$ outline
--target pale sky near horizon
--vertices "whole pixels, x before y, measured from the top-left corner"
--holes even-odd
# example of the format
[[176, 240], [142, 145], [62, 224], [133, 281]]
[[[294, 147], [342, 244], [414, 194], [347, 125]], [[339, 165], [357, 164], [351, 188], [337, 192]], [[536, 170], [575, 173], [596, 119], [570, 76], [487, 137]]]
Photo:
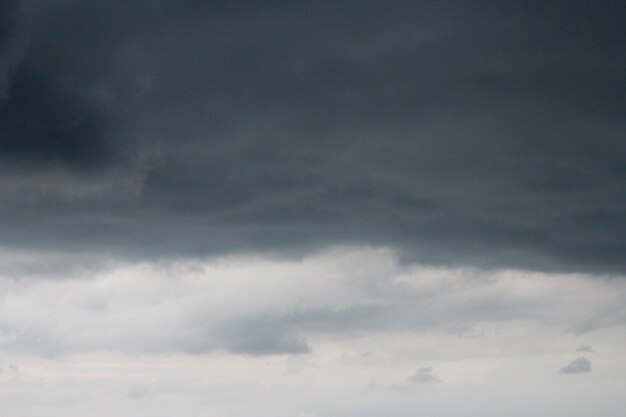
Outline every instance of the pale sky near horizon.
[[276, 417], [473, 416], [622, 417], [626, 410], [626, 3], [615, 1], [362, 1], [0, 0], [0, 417]]
[[361, 416], [396, 415], [465, 416], [470, 415], [619, 416], [626, 405], [623, 380], [626, 373], [626, 279], [575, 274], [437, 267], [401, 263], [390, 249], [366, 247], [337, 247], [296, 259], [241, 256], [206, 260], [127, 263], [111, 262], [94, 269], [82, 267], [70, 272], [2, 276], [0, 311], [0, 402], [4, 414], [20, 417], [88, 415], [93, 416]]

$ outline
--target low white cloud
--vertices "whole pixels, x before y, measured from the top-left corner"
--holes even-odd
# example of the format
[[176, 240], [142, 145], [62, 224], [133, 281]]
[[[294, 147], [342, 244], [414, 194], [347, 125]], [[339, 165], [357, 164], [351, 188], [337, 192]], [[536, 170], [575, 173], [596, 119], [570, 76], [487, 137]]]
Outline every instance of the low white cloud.
[[302, 354], [314, 349], [309, 340], [341, 335], [346, 338], [380, 334], [447, 334], [485, 339], [493, 332], [504, 332], [511, 336], [543, 331], [587, 333], [593, 330], [623, 325], [626, 317], [623, 301], [626, 296], [626, 287], [621, 280], [607, 280], [579, 275], [548, 274], [510, 271], [487, 271], [437, 268], [400, 264], [392, 252], [383, 248], [338, 248], [296, 261], [261, 258], [225, 258], [209, 261], [189, 261], [111, 265], [94, 270], [74, 270], [68, 278], [45, 279], [41, 276], [22, 280], [11, 277], [0, 280], [3, 296], [0, 300], [0, 347], [5, 350], [53, 357], [97, 350], [119, 351], [133, 354], [183, 352], [195, 354], [219, 350], [251, 355]]
[[[501, 415], [510, 404], [534, 397], [539, 389], [556, 397], [578, 378], [556, 379], [564, 355], [579, 345], [590, 354], [589, 339], [601, 353], [594, 361], [594, 372], [588, 375], [611, 399], [605, 407], [617, 404], [622, 396], [611, 394], [616, 380], [626, 375], [622, 354], [626, 341], [626, 281], [584, 275], [440, 268], [400, 263], [388, 248], [338, 248], [293, 260], [258, 257], [227, 257], [213, 260], [102, 264], [99, 268], [73, 268], [65, 278], [55, 269], [53, 275], [6, 276], [0, 280], [0, 364], [0, 402], [16, 417], [45, 415], [27, 404], [26, 393], [47, 404], [48, 416], [90, 414], [106, 416], [129, 415], [163, 416], [179, 413], [236, 416], [292, 416], [300, 413], [329, 416], [373, 415], [393, 404], [401, 417], [418, 407], [427, 407], [434, 416], [451, 417], [451, 404], [467, 402], [474, 398], [500, 396], [499, 407], [480, 409], [485, 416]], [[563, 373], [585, 372], [587, 359], [580, 358], [563, 368]], [[91, 405], [104, 395], [111, 398], [111, 405], [97, 414]], [[9, 376], [8, 363], [19, 365], [19, 375]], [[262, 413], [243, 404], [264, 404]], [[598, 393], [580, 391], [581, 401]], [[527, 405], [519, 404], [520, 410], [532, 411]], [[513, 391], [520, 397], [507, 397]]]

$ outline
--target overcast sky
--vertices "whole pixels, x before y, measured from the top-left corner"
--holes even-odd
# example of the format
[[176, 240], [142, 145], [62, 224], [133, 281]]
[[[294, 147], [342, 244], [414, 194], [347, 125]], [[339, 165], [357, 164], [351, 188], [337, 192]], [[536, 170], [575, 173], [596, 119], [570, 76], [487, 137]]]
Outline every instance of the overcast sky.
[[396, 1], [0, 0], [0, 413], [15, 417], [248, 416], [289, 417], [416, 416], [623, 416], [626, 411], [626, 178], [626, 7], [621, 1]]

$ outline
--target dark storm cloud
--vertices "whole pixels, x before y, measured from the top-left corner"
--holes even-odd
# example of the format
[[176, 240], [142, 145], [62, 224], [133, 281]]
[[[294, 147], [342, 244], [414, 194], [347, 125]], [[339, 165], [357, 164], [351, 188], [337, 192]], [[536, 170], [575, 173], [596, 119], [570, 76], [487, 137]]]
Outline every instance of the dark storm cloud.
[[0, 97], [4, 97], [7, 84], [8, 77], [14, 63], [20, 51], [19, 44], [16, 34], [16, 26], [15, 17], [18, 4], [17, 0], [13, 1], [6, 0], [0, 3]]
[[13, 17], [15, 13], [17, 5], [17, 0], [13, 1], [3, 1], [0, 5], [0, 47], [5, 48], [13, 25]]
[[[296, 250], [336, 243], [390, 244], [402, 249], [410, 258], [430, 262], [625, 273], [626, 233], [626, 182], [624, 6], [614, 2], [282, 2], [262, 6], [246, 2], [120, 2], [92, 3], [60, 0], [53, 2], [23, 1], [16, 18], [27, 33], [23, 56], [12, 72], [0, 112], [3, 120], [0, 156], [7, 176], [30, 186], [2, 186], [4, 244], [118, 251], [130, 254], [202, 254], [236, 250]], [[48, 190], [33, 172], [43, 170], [59, 180]], [[9, 39], [10, 25], [2, 23], [1, 39]]]
[[54, 86], [40, 76], [19, 70], [11, 79], [11, 85], [7, 93], [8, 97], [0, 103], [0, 153], [12, 163], [35, 165], [41, 168], [51, 163], [57, 163], [74, 168], [94, 168], [106, 162], [109, 156], [108, 145], [104, 138], [103, 123], [94, 109], [90, 109], [89, 105], [71, 96], [54, 90]]

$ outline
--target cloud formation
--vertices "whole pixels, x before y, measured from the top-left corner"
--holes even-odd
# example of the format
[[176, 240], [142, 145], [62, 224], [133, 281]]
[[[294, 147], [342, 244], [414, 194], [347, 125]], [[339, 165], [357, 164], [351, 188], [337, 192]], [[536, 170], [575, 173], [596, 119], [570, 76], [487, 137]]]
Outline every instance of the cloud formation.
[[[5, 268], [0, 257], [0, 399], [4, 411], [15, 417], [54, 417], [80, 415], [168, 417], [174, 414], [279, 417], [303, 415], [373, 417], [394, 409], [394, 415], [410, 417], [418, 410], [427, 410], [435, 417], [462, 416], [468, 404], [483, 417], [501, 416], [514, 407], [518, 415], [576, 416], [591, 410], [602, 416], [625, 406], [621, 381], [626, 374], [623, 347], [626, 343], [626, 281], [588, 275], [437, 267], [408, 263], [388, 248], [343, 247], [307, 255], [298, 259], [239, 256], [189, 260], [125, 262], [114, 260], [98, 265], [79, 265], [72, 270], [52, 268], [48, 271]], [[555, 373], [564, 356], [590, 339], [601, 352], [584, 382]], [[592, 365], [580, 358], [565, 367], [563, 372], [583, 372]], [[546, 397], [542, 402], [533, 401], [540, 393]]]
[[560, 372], [566, 374], [572, 374], [587, 373], [592, 371], [591, 363], [588, 359], [582, 356], [570, 362], [567, 366], [562, 368]]
[[587, 345], [581, 345], [576, 351], [576, 352], [581, 353], [596, 353], [591, 346]]
[[[413, 417], [418, 409], [433, 417], [496, 416], [586, 417], [623, 415], [626, 337], [626, 159], [625, 4], [616, 1], [484, 0], [470, 2], [349, 0], [332, 2], [153, 0], [0, 0], [0, 405], [10, 417], [112, 416], [337, 417]], [[577, 345], [577, 356], [593, 354], [589, 341], [600, 353], [593, 363], [581, 356], [556, 372]], [[586, 373], [583, 379], [561, 375]]]
[[471, 5], [431, 2], [357, 2], [297, 4], [278, 1], [261, 8], [246, 2], [98, 2], [23, 0], [3, 3], [0, 19], [0, 54], [11, 53], [11, 65], [0, 68], [4, 81], [0, 110], [0, 171], [7, 180], [0, 187], [2, 244], [11, 247], [105, 252], [127, 257], [190, 256], [256, 251], [296, 253], [335, 244], [386, 244], [402, 250], [409, 259], [430, 263], [624, 274], [626, 250], [624, 104], [623, 6], [617, 2], [572, 3], [482, 2]]
[[438, 377], [436, 377], [433, 373], [432, 367], [428, 366], [424, 367], [418, 368], [415, 374], [408, 378], [408, 382], [415, 384], [426, 384], [435, 383], [440, 381]]
[[[617, 328], [626, 324], [626, 313], [623, 302], [626, 291], [622, 280], [608, 281], [587, 276], [501, 271], [462, 270], [401, 263], [388, 248], [358, 248], [339, 248], [294, 260], [228, 257], [211, 260], [110, 264], [94, 269], [77, 268], [70, 276], [64, 271], [15, 278], [9, 274], [0, 280], [0, 350], [42, 357], [63, 357], [103, 350], [136, 354], [176, 354], [201, 355], [216, 351], [255, 357], [265, 356], [313, 354], [321, 347], [320, 340], [385, 337], [405, 334], [476, 338], [477, 344], [493, 338], [501, 343], [499, 334], [522, 340], [537, 330], [522, 330], [552, 328], [572, 334], [574, 343], [580, 344], [580, 338]], [[420, 368], [414, 376], [416, 382], [439, 378], [428, 368]]]

